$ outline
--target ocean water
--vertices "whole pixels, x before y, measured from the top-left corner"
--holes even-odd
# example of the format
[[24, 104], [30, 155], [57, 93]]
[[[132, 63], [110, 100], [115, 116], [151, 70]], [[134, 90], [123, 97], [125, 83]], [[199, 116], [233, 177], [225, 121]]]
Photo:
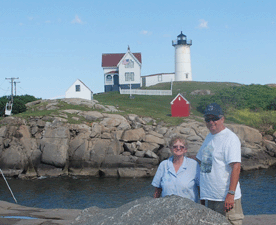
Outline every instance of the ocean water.
[[[74, 177], [60, 177], [56, 178], [46, 178], [34, 180], [24, 180], [9, 178], [7, 180], [13, 192], [18, 204], [30, 207], [47, 208], [59, 208], [82, 209], [94, 206], [101, 208], [109, 208], [118, 207], [128, 202], [147, 196], [153, 196], [154, 189], [151, 185], [152, 178], [138, 178], [130, 179], [106, 178]], [[246, 215], [269, 214], [276, 214], [276, 201], [274, 200], [276, 195], [276, 169], [268, 169], [266, 170], [260, 170], [245, 172], [241, 172], [240, 180], [242, 191], [242, 203], [245, 216]], [[15, 203], [3, 178], [0, 176], [0, 192], [1, 200]]]

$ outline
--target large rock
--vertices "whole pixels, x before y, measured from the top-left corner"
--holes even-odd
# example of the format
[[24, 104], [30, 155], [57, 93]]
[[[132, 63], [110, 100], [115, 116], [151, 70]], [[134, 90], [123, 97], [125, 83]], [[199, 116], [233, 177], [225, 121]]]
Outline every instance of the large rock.
[[107, 149], [108, 151], [108, 147], [110, 144], [110, 140], [102, 139], [96, 139], [89, 142], [89, 144], [90, 157], [89, 162], [91, 167], [95, 168], [99, 168], [105, 158], [106, 154]]
[[262, 140], [262, 136], [260, 132], [256, 129], [244, 125], [232, 124], [226, 124], [227, 127], [231, 130], [242, 140], [246, 142], [253, 143], [260, 143]]
[[27, 157], [23, 154], [22, 153], [22, 148], [19, 146], [15, 144], [12, 144], [11, 147], [8, 148], [3, 150], [1, 154], [0, 163], [0, 168], [7, 169], [23, 169], [27, 161]]
[[146, 151], [148, 150], [152, 151], [156, 153], [160, 147], [159, 144], [155, 143], [154, 143], [143, 142], [139, 144], [138, 149], [142, 151]]
[[78, 98], [65, 98], [63, 99], [59, 99], [62, 101], [66, 102], [67, 104], [78, 105], [82, 106], [86, 106], [90, 108], [94, 108], [95, 106], [98, 102], [97, 100], [89, 100]]
[[1, 168], [18, 169], [25, 169], [28, 165], [32, 165], [36, 164], [37, 156], [40, 157], [33, 151], [37, 151], [37, 147], [35, 139], [32, 139], [29, 131], [29, 127], [25, 125], [21, 125], [18, 127], [14, 126], [4, 127], [1, 128], [0, 140], [4, 141], [0, 145], [1, 149], [0, 150], [1, 155], [0, 156], [0, 164]]
[[276, 143], [272, 141], [266, 140], [264, 140], [264, 144], [267, 150], [267, 152], [270, 156], [275, 157], [276, 157]]
[[0, 128], [0, 137], [4, 138], [7, 130], [7, 127], [5, 126], [1, 127]]
[[117, 127], [118, 130], [124, 130], [132, 128], [130, 126], [130, 125], [126, 119], [126, 118], [120, 115], [114, 114], [107, 114], [106, 113], [102, 114], [106, 117], [101, 123], [103, 125], [107, 127]]
[[102, 113], [95, 111], [82, 111], [84, 112], [80, 112], [78, 115], [82, 116], [86, 119], [90, 121], [95, 121], [99, 119], [102, 119], [103, 117]]
[[165, 145], [165, 141], [164, 139], [151, 134], [147, 134], [149, 135], [146, 135], [145, 141], [151, 143], [155, 143], [161, 145]]
[[41, 141], [40, 148], [42, 152], [42, 156], [41, 161], [46, 164], [52, 165], [58, 167], [64, 167], [68, 158], [69, 136], [70, 138], [69, 129], [65, 126], [64, 126], [60, 123], [56, 124], [46, 123], [45, 132], [42, 140]]
[[[109, 176], [143, 176], [151, 174], [152, 170], [157, 168], [159, 163], [171, 155], [168, 144], [172, 137], [176, 135], [181, 135], [185, 137], [189, 146], [187, 155], [192, 157], [196, 155], [206, 136], [209, 132], [204, 123], [187, 118], [178, 126], [168, 126], [163, 122], [156, 123], [152, 118], [141, 118], [135, 114], [131, 114], [125, 117], [120, 115], [103, 113], [93, 111], [71, 110], [62, 110], [51, 116], [40, 116], [30, 117], [27, 122], [23, 119], [12, 117], [7, 117], [0, 120], [0, 167], [11, 170], [10, 174], [17, 174], [23, 171], [22, 177], [29, 177], [41, 174], [57, 175], [69, 172], [74, 175]], [[239, 136], [242, 144], [242, 170], [267, 168], [276, 164], [276, 151], [275, 136], [265, 136], [262, 141], [262, 134], [257, 130], [243, 125], [226, 125]], [[78, 105], [85, 104], [89, 107], [94, 108], [98, 105], [96, 101], [92, 101], [77, 99], [68, 99], [64, 102]], [[48, 108], [61, 106], [57, 100], [47, 102], [43, 100], [36, 103], [30, 107]], [[69, 124], [57, 116], [69, 119], [78, 114], [79, 123], [81, 115], [87, 119], [82, 124]]]
[[81, 168], [84, 166], [84, 162], [87, 161], [89, 161], [90, 157], [90, 153], [88, 150], [88, 140], [84, 139], [77, 138], [73, 140], [72, 140], [69, 145], [68, 151], [70, 163], [70, 167], [71, 166], [75, 168]]
[[177, 196], [168, 196], [164, 198], [154, 199], [150, 197], [145, 197], [126, 204], [118, 208], [102, 209], [95, 207], [88, 208], [82, 211], [72, 224], [75, 225], [101, 225], [99, 224], [112, 225], [116, 224], [125, 225], [135, 224], [144, 225], [183, 225], [181, 224], [194, 225], [196, 224], [201, 225], [225, 225], [230, 224], [223, 215], [194, 202], [188, 199]]
[[100, 137], [103, 129], [103, 126], [97, 123], [93, 123], [92, 126], [92, 131], [90, 135], [91, 138], [96, 138]]
[[142, 129], [144, 128], [138, 128], [140, 129], [126, 130], [122, 136], [122, 140], [127, 142], [142, 141], [145, 139], [145, 135], [146, 135], [144, 130]]

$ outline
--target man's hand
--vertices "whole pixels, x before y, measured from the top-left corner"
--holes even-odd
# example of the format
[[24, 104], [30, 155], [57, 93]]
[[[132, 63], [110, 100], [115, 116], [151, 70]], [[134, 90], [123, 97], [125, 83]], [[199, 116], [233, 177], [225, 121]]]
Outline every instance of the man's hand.
[[234, 205], [234, 195], [228, 194], [227, 195], [225, 201], [225, 202], [224, 208], [225, 212], [228, 212], [233, 209]]

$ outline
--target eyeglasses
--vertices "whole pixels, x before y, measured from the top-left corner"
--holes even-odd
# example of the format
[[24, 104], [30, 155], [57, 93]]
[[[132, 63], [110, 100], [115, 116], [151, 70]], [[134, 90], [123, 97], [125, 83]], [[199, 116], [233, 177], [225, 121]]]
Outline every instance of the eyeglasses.
[[222, 118], [218, 116], [213, 116], [215, 117], [209, 117], [205, 118], [205, 122], [207, 122], [207, 123], [211, 121], [215, 122], [216, 121], [220, 120]]
[[178, 146], [174, 145], [173, 148], [174, 149], [179, 149], [184, 150], [185, 148], [185, 146]]

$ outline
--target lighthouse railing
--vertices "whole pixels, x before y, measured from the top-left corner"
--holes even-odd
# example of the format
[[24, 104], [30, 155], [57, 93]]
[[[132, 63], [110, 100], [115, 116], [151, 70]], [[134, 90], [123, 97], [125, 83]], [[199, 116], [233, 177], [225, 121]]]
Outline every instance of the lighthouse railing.
[[180, 40], [182, 41], [177, 40], [173, 40], [172, 42], [172, 46], [175, 46], [179, 44], [188, 45], [192, 45], [192, 40]]

